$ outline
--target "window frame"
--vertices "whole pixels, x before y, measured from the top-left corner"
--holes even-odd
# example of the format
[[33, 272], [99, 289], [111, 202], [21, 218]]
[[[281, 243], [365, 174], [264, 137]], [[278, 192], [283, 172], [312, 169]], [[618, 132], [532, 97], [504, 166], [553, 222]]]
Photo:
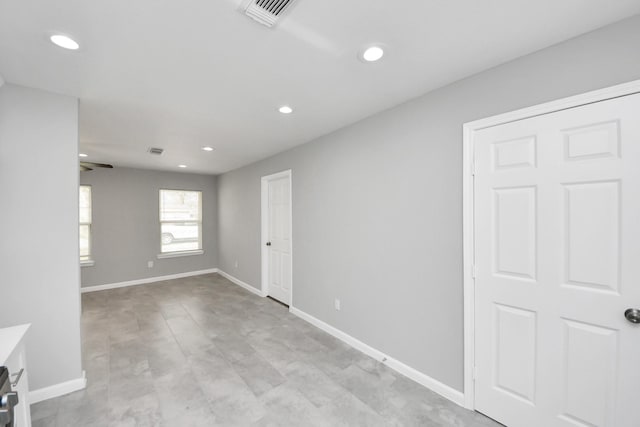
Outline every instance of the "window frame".
[[[160, 250], [157, 256], [158, 259], [204, 254], [203, 245], [203, 191], [199, 190], [172, 188], [160, 188], [158, 192], [158, 210], [159, 232], [159, 237], [158, 241], [160, 246]], [[172, 192], [198, 193], [198, 220], [162, 220], [162, 195], [163, 191]], [[163, 224], [184, 224], [187, 223], [197, 223], [198, 227], [198, 249], [182, 250], [176, 250], [163, 252], [162, 235], [162, 228]]]
[[84, 226], [88, 227], [88, 255], [85, 256], [79, 255], [79, 261], [81, 266], [93, 266], [95, 263], [93, 259], [92, 246], [92, 229], [93, 207], [93, 196], [92, 185], [80, 184], [79, 189], [78, 197], [80, 197], [80, 193], [84, 187], [89, 189], [89, 222], [84, 222], [80, 220], [80, 201], [79, 204], [79, 212], [78, 222], [79, 240], [78, 242], [80, 246], [80, 229]]

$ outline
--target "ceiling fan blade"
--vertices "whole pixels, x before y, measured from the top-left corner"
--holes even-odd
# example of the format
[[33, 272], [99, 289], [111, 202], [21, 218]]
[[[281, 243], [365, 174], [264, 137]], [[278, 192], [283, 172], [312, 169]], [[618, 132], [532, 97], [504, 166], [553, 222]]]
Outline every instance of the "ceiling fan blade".
[[109, 164], [98, 163], [90, 162], [86, 162], [82, 161], [84, 162], [80, 162], [80, 166], [91, 167], [111, 168], [113, 168], [113, 166]]
[[93, 169], [81, 164], [80, 165], [80, 171], [89, 171], [93, 170]]

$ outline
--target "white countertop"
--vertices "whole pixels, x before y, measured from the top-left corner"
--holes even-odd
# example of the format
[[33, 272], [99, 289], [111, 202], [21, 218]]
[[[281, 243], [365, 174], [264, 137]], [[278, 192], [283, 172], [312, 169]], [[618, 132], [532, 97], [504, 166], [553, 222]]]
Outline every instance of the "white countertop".
[[21, 341], [25, 335], [31, 324], [25, 324], [16, 326], [0, 329], [0, 366], [5, 364], [11, 354]]

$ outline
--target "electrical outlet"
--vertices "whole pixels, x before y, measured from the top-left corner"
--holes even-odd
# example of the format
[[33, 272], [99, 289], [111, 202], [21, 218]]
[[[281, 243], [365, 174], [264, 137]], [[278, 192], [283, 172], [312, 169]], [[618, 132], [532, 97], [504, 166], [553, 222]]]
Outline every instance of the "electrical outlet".
[[152, 261], [148, 261], [148, 268], [153, 268], [154, 264], [154, 262]]
[[238, 266], [238, 262], [239, 261], [235, 260], [234, 266], [237, 270]]
[[335, 310], [340, 311], [341, 309], [341, 302], [340, 300], [336, 298], [334, 301], [334, 306]]

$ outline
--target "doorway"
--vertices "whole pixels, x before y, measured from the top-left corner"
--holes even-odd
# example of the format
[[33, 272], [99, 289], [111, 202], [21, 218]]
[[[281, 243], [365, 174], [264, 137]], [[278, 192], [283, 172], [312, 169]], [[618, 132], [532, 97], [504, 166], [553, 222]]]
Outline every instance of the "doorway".
[[262, 219], [262, 293], [290, 307], [292, 300], [292, 179], [291, 169], [282, 172], [262, 177], [261, 181]]

